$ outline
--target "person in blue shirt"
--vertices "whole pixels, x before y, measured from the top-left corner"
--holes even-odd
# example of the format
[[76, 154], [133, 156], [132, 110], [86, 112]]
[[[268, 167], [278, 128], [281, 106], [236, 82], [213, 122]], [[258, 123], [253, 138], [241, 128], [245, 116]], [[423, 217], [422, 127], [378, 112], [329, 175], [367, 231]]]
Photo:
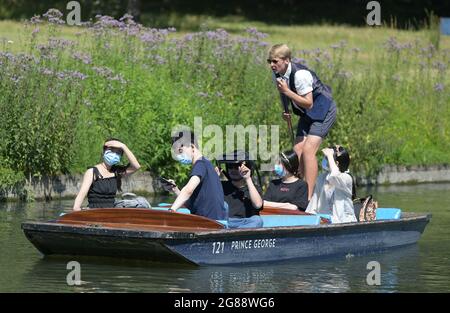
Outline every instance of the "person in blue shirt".
[[194, 214], [217, 220], [226, 220], [227, 218], [225, 209], [223, 189], [219, 178], [210, 160], [203, 156], [199, 148], [197, 140], [193, 132], [187, 131], [182, 131], [172, 138], [173, 142], [172, 148], [176, 159], [182, 164], [187, 165], [192, 165], [189, 182], [180, 190], [172, 179], [174, 186], [170, 189], [178, 196], [168, 211], [176, 211], [181, 207], [186, 206]]

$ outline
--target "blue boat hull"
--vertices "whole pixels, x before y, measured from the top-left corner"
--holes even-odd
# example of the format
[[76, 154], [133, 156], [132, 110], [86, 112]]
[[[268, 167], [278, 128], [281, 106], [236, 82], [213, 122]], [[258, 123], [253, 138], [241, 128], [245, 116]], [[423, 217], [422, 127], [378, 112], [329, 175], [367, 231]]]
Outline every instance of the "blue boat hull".
[[185, 262], [199, 265], [208, 264], [235, 264], [278, 261], [303, 258], [366, 253], [416, 243], [419, 239], [430, 219], [431, 215], [416, 215], [395, 220], [329, 225], [285, 227], [253, 229], [219, 230], [192, 233], [186, 232], [166, 232], [100, 228], [64, 225], [55, 223], [45, 223], [33, 222], [21, 224], [26, 236], [43, 254], [103, 256], [142, 259], [167, 262]]

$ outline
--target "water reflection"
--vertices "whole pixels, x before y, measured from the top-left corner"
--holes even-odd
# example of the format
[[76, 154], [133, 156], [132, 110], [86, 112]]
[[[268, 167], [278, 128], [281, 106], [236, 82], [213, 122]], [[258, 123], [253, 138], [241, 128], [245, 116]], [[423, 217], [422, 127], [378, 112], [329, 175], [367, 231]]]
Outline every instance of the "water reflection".
[[[359, 255], [349, 258], [310, 259], [266, 264], [231, 266], [209, 266], [201, 267], [154, 263], [142, 261], [128, 261], [100, 258], [84, 258], [76, 260], [81, 263], [81, 273], [82, 285], [73, 287], [66, 285], [66, 276], [69, 272], [65, 266], [71, 258], [40, 258], [34, 261], [31, 267], [22, 274], [20, 285], [28, 291], [95, 292], [207, 292], [220, 293], [235, 292], [242, 293], [265, 292], [273, 293], [282, 292], [386, 292], [398, 291], [403, 286], [420, 283], [417, 264], [419, 260], [419, 250], [417, 244], [407, 247], [369, 255]], [[366, 268], [367, 263], [374, 260], [381, 263], [381, 286], [367, 286], [365, 277], [369, 272]]]
[[[84, 258], [80, 259], [82, 286], [67, 286], [66, 276], [69, 272], [65, 267], [70, 258], [43, 258], [35, 248], [27, 241], [20, 228], [20, 223], [25, 220], [48, 220], [70, 210], [73, 201], [61, 201], [49, 203], [37, 203], [24, 204], [16, 203], [0, 204], [0, 291], [41, 292], [51, 291], [66, 292], [212, 292], [217, 293], [236, 292], [240, 293], [265, 292], [387, 292], [450, 291], [450, 263], [450, 193], [443, 191], [450, 189], [450, 184], [407, 186], [380, 188], [371, 191], [383, 206], [400, 207], [406, 211], [428, 211], [433, 213], [433, 218], [418, 245], [413, 245], [376, 254], [320, 259], [308, 259], [277, 263], [234, 266], [212, 266], [202, 267], [97, 258]], [[381, 286], [367, 286], [366, 277], [369, 272], [366, 268], [369, 261], [378, 261], [381, 265]]]

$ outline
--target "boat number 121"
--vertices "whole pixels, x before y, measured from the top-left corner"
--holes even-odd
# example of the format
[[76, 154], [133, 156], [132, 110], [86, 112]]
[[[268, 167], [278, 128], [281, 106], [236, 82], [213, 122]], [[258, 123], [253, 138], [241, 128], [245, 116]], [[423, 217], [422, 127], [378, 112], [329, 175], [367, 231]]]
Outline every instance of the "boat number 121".
[[213, 254], [219, 254], [224, 252], [224, 242], [213, 242]]

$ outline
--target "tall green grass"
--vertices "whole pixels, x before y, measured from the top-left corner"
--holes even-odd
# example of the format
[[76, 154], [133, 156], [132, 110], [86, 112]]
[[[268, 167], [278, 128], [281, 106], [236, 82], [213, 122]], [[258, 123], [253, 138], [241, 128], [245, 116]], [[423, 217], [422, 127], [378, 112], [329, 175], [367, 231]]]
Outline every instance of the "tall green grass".
[[[134, 151], [143, 166], [154, 173], [184, 179], [188, 172], [175, 162], [170, 155], [170, 132], [175, 125], [182, 124], [193, 127], [194, 117], [203, 117], [203, 125], [216, 124], [225, 129], [225, 125], [281, 125], [281, 149], [289, 148], [289, 135], [280, 115], [279, 97], [271, 80], [271, 73], [264, 61], [270, 44], [285, 41], [292, 45], [296, 58], [316, 71], [323, 81], [332, 86], [338, 109], [338, 120], [325, 144], [338, 143], [349, 148], [352, 156], [352, 170], [359, 175], [373, 176], [384, 163], [405, 165], [449, 163], [450, 135], [448, 125], [450, 120], [448, 67], [450, 60], [449, 50], [441, 46], [440, 51], [428, 41], [426, 33], [398, 32], [387, 28], [385, 36], [371, 29], [350, 30], [344, 27], [269, 27], [264, 25], [258, 30], [245, 24], [230, 30], [210, 30], [207, 26], [195, 33], [178, 32], [173, 29], [152, 29], [136, 24], [129, 16], [119, 21], [103, 16], [93, 24], [82, 27], [64, 27], [58, 11], [49, 11], [44, 22], [36, 18], [24, 25], [19, 36], [0, 42], [0, 113], [2, 117], [0, 149], [0, 173], [9, 173], [0, 176], [0, 192], [34, 176], [81, 172], [99, 160], [103, 140], [109, 136], [119, 137]], [[345, 38], [331, 45], [331, 39]], [[373, 40], [364, 37], [376, 33]]]

